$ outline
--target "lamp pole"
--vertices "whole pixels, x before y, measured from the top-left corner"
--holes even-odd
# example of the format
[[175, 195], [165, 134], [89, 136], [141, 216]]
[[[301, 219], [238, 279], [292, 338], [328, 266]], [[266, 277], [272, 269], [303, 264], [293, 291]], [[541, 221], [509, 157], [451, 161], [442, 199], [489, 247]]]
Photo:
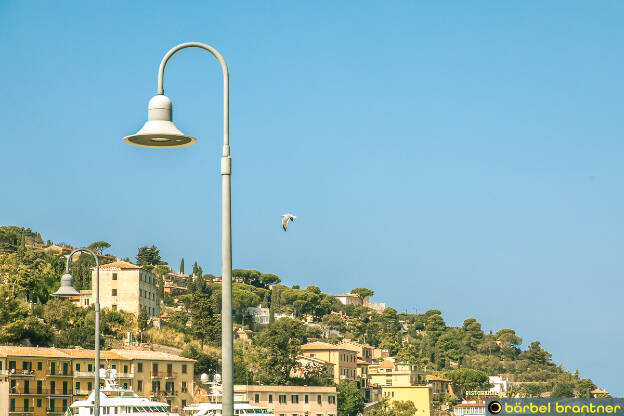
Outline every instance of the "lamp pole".
[[74, 254], [81, 252], [89, 253], [95, 258], [96, 264], [95, 300], [95, 386], [94, 409], [94, 416], [100, 416], [100, 376], [99, 372], [100, 362], [100, 316], [99, 293], [99, 279], [100, 266], [98, 256], [87, 248], [80, 248], [72, 251], [67, 258], [66, 265], [66, 274], [61, 277], [61, 287], [53, 295], [61, 297], [67, 297], [81, 294], [73, 288], [73, 278], [70, 273], [70, 264]]
[[150, 100], [148, 107], [148, 120], [143, 127], [137, 134], [125, 137], [124, 141], [129, 144], [144, 147], [177, 147], [191, 145], [197, 141], [193, 138], [182, 134], [172, 122], [171, 112], [172, 108], [171, 101], [164, 94], [163, 82], [165, 65], [174, 53], [186, 48], [195, 47], [208, 51], [219, 61], [223, 74], [223, 114], [224, 118], [223, 127], [223, 144], [220, 171], [222, 178], [222, 374], [223, 378], [222, 385], [223, 389], [222, 398], [222, 416], [233, 416], [233, 348], [232, 313], [232, 253], [231, 230], [231, 162], [229, 142], [229, 78], [227, 65], [224, 59], [216, 49], [204, 43], [191, 42], [181, 44], [169, 50], [163, 58], [159, 66], [157, 95]]

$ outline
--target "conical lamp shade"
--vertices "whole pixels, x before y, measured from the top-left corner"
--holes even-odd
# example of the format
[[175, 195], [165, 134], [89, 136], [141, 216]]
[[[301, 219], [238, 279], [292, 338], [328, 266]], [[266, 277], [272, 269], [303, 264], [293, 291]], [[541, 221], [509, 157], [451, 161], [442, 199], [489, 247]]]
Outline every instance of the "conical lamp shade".
[[73, 277], [69, 273], [63, 275], [61, 279], [61, 286], [56, 292], [52, 294], [53, 296], [66, 297], [75, 296], [80, 294], [73, 286]]
[[172, 105], [170, 99], [163, 95], [157, 95], [150, 100], [148, 107], [148, 120], [140, 130], [136, 134], [125, 137], [123, 141], [132, 145], [144, 147], [155, 147], [159, 148], [166, 147], [179, 147], [194, 144], [197, 140], [192, 137], [184, 135], [175, 125], [172, 120]]

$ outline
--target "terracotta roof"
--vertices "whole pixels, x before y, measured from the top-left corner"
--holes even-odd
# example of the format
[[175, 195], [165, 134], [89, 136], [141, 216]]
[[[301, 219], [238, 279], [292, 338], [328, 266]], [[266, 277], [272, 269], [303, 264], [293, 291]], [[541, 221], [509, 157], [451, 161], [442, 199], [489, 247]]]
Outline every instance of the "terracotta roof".
[[350, 344], [357, 347], [362, 348], [369, 348], [373, 349], [374, 348], [370, 345], [365, 343], [360, 343], [356, 341], [348, 339], [342, 339], [344, 340], [340, 343], [343, 344]]
[[156, 360], [179, 361], [184, 361], [193, 362], [196, 361], [188, 358], [166, 353], [162, 352], [155, 351], [135, 350], [131, 350], [113, 349], [111, 351], [117, 354], [126, 359], [137, 359]]
[[442, 381], [449, 382], [452, 380], [441, 378], [436, 376], [430, 375], [426, 375], [426, 380], [429, 381]]
[[480, 402], [476, 403], [461, 403], [454, 406], [455, 407], [485, 407], [485, 402]]
[[339, 345], [336, 345], [323, 342], [313, 342], [302, 345], [301, 348], [303, 350], [346, 350], [351, 351]]
[[0, 346], [0, 356], [4, 357], [11, 356], [34, 357], [57, 357], [68, 358], [67, 354], [65, 354], [62, 350], [54, 348], [40, 347], [7, 346]]
[[594, 394], [607, 394], [609, 393], [599, 388], [597, 388], [593, 390], [589, 393]]
[[[95, 351], [88, 349], [77, 348], [75, 349], [59, 349], [72, 358], [76, 358], [95, 359]], [[108, 350], [101, 350], [100, 353], [100, 359], [105, 359], [122, 360], [126, 358], [113, 352]]]
[[304, 356], [303, 355], [296, 358], [299, 360], [306, 360], [327, 364], [334, 366], [336, 364], [320, 359], [320, 358]]
[[125, 261], [119, 260], [114, 262], [106, 264], [100, 266], [100, 269], [118, 268], [121, 269], [142, 269], [142, 267], [133, 264]]
[[378, 368], [387, 368], [394, 369], [394, 364], [392, 361], [388, 360], [384, 360], [384, 361], [380, 363]]

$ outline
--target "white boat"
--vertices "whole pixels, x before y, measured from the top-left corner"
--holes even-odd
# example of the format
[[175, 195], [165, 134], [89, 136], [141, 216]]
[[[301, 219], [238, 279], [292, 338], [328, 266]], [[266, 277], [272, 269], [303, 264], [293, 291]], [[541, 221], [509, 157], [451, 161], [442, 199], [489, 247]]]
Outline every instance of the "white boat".
[[[201, 396], [205, 401], [197, 403], [191, 404], [183, 408], [184, 415], [199, 416], [222, 416], [222, 387], [220, 383], [220, 377], [217, 373], [215, 382], [207, 382], [207, 375], [202, 375], [202, 384], [207, 385], [209, 393]], [[275, 415], [266, 408], [252, 405], [247, 401], [239, 400], [235, 400], [233, 406], [233, 414], [239, 416], [273, 416]]]
[[[113, 369], [109, 370], [100, 369], [100, 376], [105, 385], [100, 390], [100, 415], [115, 416], [123, 415], [160, 416], [178, 416], [178, 413], [169, 413], [169, 404], [149, 400], [138, 395], [130, 389], [125, 389], [117, 384], [116, 370]], [[72, 403], [70, 407], [72, 415], [79, 416], [92, 416], [94, 413], [94, 407], [95, 391], [93, 391], [86, 400], [79, 400]]]

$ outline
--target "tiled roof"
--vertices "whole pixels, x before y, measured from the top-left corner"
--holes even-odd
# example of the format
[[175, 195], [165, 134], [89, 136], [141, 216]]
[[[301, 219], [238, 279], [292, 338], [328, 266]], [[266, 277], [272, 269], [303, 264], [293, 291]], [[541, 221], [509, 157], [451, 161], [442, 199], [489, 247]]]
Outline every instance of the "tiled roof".
[[142, 269], [142, 267], [133, 264], [125, 261], [119, 260], [114, 262], [106, 264], [100, 266], [100, 269], [118, 268], [121, 269]]
[[302, 351], [303, 350], [348, 350], [345, 348], [341, 345], [336, 345], [323, 342], [310, 342], [312, 343], [305, 344], [301, 346]]
[[359, 295], [358, 295], [351, 293], [342, 293], [344, 294], [332, 295], [335, 297], [355, 297], [359, 298]]
[[67, 354], [65, 354], [62, 350], [54, 348], [40, 347], [7, 346], [0, 346], [0, 356], [4, 357], [11, 356], [34, 357], [57, 357], [68, 358]]
[[[78, 349], [59, 349], [70, 357], [74, 358], [95, 359], [95, 350], [76, 348]], [[108, 350], [100, 351], [100, 359], [105, 359], [122, 360], [126, 358], [114, 352]]]
[[609, 393], [599, 388], [597, 388], [593, 390], [589, 393], [594, 394], [607, 394]]
[[193, 362], [196, 361], [188, 358], [166, 353], [162, 352], [155, 351], [135, 350], [130, 350], [114, 349], [110, 351], [118, 354], [126, 359], [137, 359], [156, 360], [179, 361], [184, 361]]
[[449, 382], [452, 380], [441, 378], [436, 376], [430, 375], [426, 375], [426, 380], [429, 381], [442, 381]]
[[384, 360], [384, 361], [380, 363], [378, 368], [386, 368], [394, 369], [394, 364], [392, 361], [388, 360]]

